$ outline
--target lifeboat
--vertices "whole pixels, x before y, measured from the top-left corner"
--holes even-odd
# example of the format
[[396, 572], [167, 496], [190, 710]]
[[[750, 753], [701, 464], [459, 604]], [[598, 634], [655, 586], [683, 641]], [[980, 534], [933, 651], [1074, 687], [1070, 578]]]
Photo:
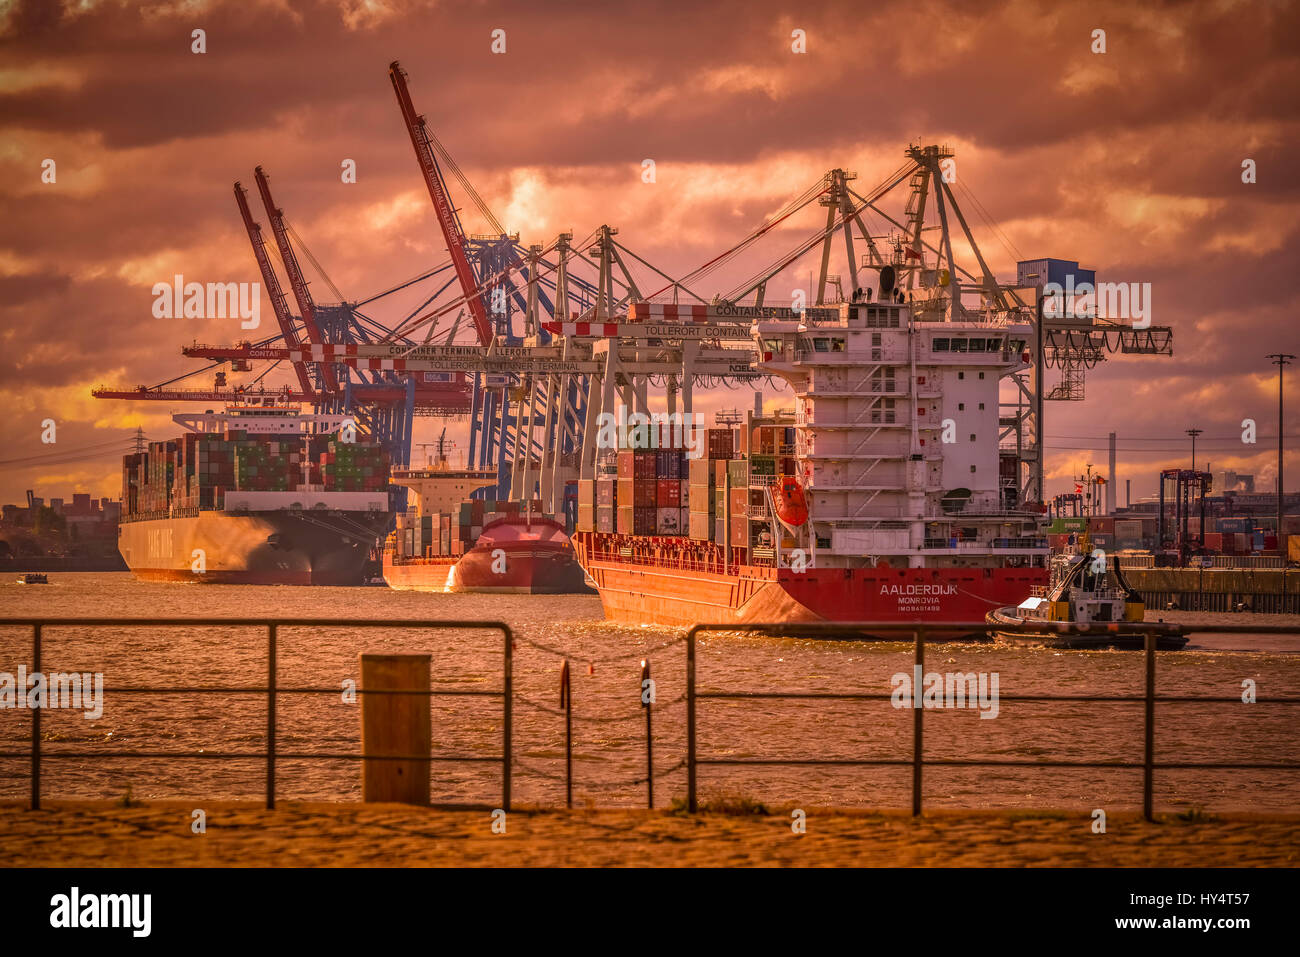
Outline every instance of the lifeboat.
[[807, 522], [808, 516], [807, 500], [804, 491], [795, 477], [787, 475], [782, 478], [779, 488], [774, 491], [774, 502], [776, 515], [783, 525], [793, 532], [797, 528], [802, 526]]

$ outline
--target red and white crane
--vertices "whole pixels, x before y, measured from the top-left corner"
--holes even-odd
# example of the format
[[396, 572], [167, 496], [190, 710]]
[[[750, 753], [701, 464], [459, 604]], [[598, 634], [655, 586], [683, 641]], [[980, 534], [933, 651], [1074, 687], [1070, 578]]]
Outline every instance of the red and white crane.
[[406, 82], [406, 75], [396, 60], [390, 64], [389, 74], [427, 187], [460, 285], [468, 306], [481, 345], [488, 345], [494, 338], [493, 329], [482, 300], [477, 279], [470, 265], [466, 251], [466, 240], [434, 155], [423, 117], [415, 112]]
[[[241, 184], [237, 181], [234, 185], [234, 193], [269, 297], [283, 338], [288, 347], [298, 346], [299, 342], [286, 299], [266, 250], [260, 226], [253, 218], [247, 202], [246, 193]], [[295, 361], [294, 368], [302, 393], [308, 396], [314, 396], [315, 390], [305, 363]]]
[[[278, 249], [297, 303], [309, 344], [320, 345], [325, 344], [315, 316], [315, 306], [296, 256], [291, 245], [281, 209], [276, 206], [271, 195], [267, 178], [262, 166], [255, 168], [255, 179], [276, 240]], [[331, 393], [337, 392], [338, 382], [333, 365], [326, 363], [321, 366], [326, 389]], [[267, 271], [271, 267], [268, 260]]]

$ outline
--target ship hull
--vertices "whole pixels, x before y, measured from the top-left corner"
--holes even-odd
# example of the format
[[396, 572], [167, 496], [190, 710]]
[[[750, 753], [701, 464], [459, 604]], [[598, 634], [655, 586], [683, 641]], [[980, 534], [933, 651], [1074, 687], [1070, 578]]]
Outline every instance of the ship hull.
[[560, 531], [535, 522], [531, 526], [521, 523], [499, 523], [488, 527], [473, 548], [460, 558], [395, 559], [391, 549], [385, 549], [384, 575], [390, 586], [397, 589], [449, 592], [512, 594], [591, 594], [592, 590], [585, 582], [585, 575], [566, 536]]
[[917, 622], [929, 625], [983, 620], [990, 609], [1019, 601], [1047, 579], [1046, 569], [1027, 567], [1017, 568], [811, 569], [801, 573], [758, 566], [741, 566], [729, 572], [677, 568], [665, 563], [591, 558], [582, 532], [575, 539], [579, 557], [597, 587], [608, 619], [624, 623], [687, 626], [698, 624]]
[[237, 514], [207, 509], [188, 516], [122, 522], [119, 527], [119, 550], [132, 574], [144, 581], [186, 581], [221, 584], [362, 585], [372, 542], [366, 540], [367, 533], [381, 539], [389, 519], [384, 514], [317, 511], [307, 516], [290, 510]]

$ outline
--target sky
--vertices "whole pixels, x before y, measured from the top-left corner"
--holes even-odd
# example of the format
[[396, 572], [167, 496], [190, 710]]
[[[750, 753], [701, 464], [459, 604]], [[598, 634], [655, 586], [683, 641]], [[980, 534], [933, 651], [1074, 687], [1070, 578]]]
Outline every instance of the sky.
[[[252, 170], [262, 164], [288, 220], [345, 298], [362, 300], [448, 259], [387, 74], [389, 62], [402, 61], [415, 103], [495, 215], [526, 244], [614, 225], [626, 247], [675, 277], [708, 262], [835, 167], [853, 171], [861, 193], [900, 166], [909, 143], [943, 143], [955, 150], [958, 201], [974, 194], [967, 218], [995, 274], [1012, 280], [1017, 259], [1074, 259], [1106, 281], [1151, 283], [1152, 323], [1174, 329], [1173, 357], [1112, 356], [1087, 373], [1085, 401], [1047, 404], [1047, 493], [1067, 491], [1088, 463], [1105, 467], [1107, 433], [1119, 434], [1119, 481], [1131, 480], [1134, 499], [1154, 491], [1159, 468], [1190, 465], [1189, 428], [1199, 428], [1197, 466], [1251, 472], [1266, 489], [1276, 480], [1277, 372], [1267, 353], [1300, 353], [1300, 181], [1295, 153], [1300, 112], [1300, 11], [1294, 3], [964, 2], [419, 3], [388, 0], [154, 2], [0, 0], [0, 407], [0, 502], [23, 501], [25, 488], [47, 496], [120, 494], [120, 453], [137, 427], [156, 440], [179, 433], [169, 416], [196, 406], [92, 399], [93, 386], [157, 385], [201, 366], [178, 352], [187, 342], [227, 343], [251, 336], [236, 319], [156, 318], [152, 288], [178, 274], [198, 283], [260, 280], [231, 189], [242, 180], [264, 227]], [[826, 212], [814, 204], [696, 292], [724, 293], [820, 229]], [[1290, 411], [1285, 487], [1300, 488], [1300, 411]], [[415, 288], [366, 309], [378, 321], [396, 321], [423, 298]], [[769, 299], [788, 299], [818, 266], [813, 257], [775, 280]], [[745, 389], [703, 396], [697, 409], [751, 405]], [[487, 226], [452, 182], [469, 233]], [[334, 300], [323, 278], [305, 263], [317, 301]], [[416, 441], [433, 441], [444, 422], [423, 419]], [[210, 388], [211, 372], [179, 381], [177, 387]], [[1289, 396], [1300, 397], [1300, 364], [1285, 379]], [[1256, 443], [1242, 442], [1244, 420], [1255, 421]], [[343, 182], [343, 161], [355, 161], [356, 182]], [[448, 433], [465, 446], [465, 425], [452, 422]], [[274, 327], [264, 293], [261, 329]], [[837, 241], [831, 272], [846, 270]], [[884, 208], [899, 218], [903, 192]], [[494, 52], [494, 31], [504, 31], [504, 52]], [[263, 383], [291, 382], [278, 368]]]

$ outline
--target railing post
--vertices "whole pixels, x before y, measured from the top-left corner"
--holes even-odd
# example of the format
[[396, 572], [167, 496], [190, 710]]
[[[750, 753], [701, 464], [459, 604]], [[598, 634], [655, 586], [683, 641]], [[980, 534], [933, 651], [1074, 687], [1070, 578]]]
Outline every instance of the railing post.
[[687, 662], [686, 667], [687, 739], [688, 805], [689, 813], [697, 812], [696, 774], [696, 707], [695, 684], [695, 650], [696, 631], [693, 626], [688, 635], [686, 641]]
[[278, 629], [276, 623], [268, 623], [267, 748], [266, 789], [266, 809], [275, 809], [276, 739], [276, 716], [277, 648]]
[[652, 724], [652, 712], [653, 694], [647, 693], [652, 686], [650, 664], [648, 660], [642, 660], [641, 683], [640, 688], [641, 700], [646, 716], [647, 781], [648, 797], [648, 808], [654, 810], [654, 780]]
[[508, 812], [511, 808], [512, 762], [512, 709], [513, 687], [513, 636], [508, 626], [503, 624], [504, 644], [503, 695], [503, 788], [502, 809]]
[[[40, 810], [41, 738], [41, 707], [31, 709], [31, 741], [30, 810]], [[34, 673], [40, 673], [42, 669], [42, 623], [34, 623], [32, 656]], [[25, 694], [27, 689], [18, 689], [16, 693]]]
[[923, 733], [923, 709], [921, 705], [921, 683], [924, 677], [924, 629], [919, 627], [915, 631], [914, 673], [912, 685], [913, 729], [912, 807], [912, 816], [919, 816], [922, 811]]
[[560, 689], [560, 706], [564, 709], [565, 717], [565, 749], [566, 771], [566, 807], [572, 810], [572, 745], [571, 722], [572, 716], [570, 670], [569, 662], [567, 658], [562, 663]]
[[1154, 729], [1155, 651], [1157, 637], [1154, 631], [1148, 631], [1145, 637], [1144, 745], [1143, 796], [1143, 809], [1144, 817], [1148, 822], [1153, 820]]

